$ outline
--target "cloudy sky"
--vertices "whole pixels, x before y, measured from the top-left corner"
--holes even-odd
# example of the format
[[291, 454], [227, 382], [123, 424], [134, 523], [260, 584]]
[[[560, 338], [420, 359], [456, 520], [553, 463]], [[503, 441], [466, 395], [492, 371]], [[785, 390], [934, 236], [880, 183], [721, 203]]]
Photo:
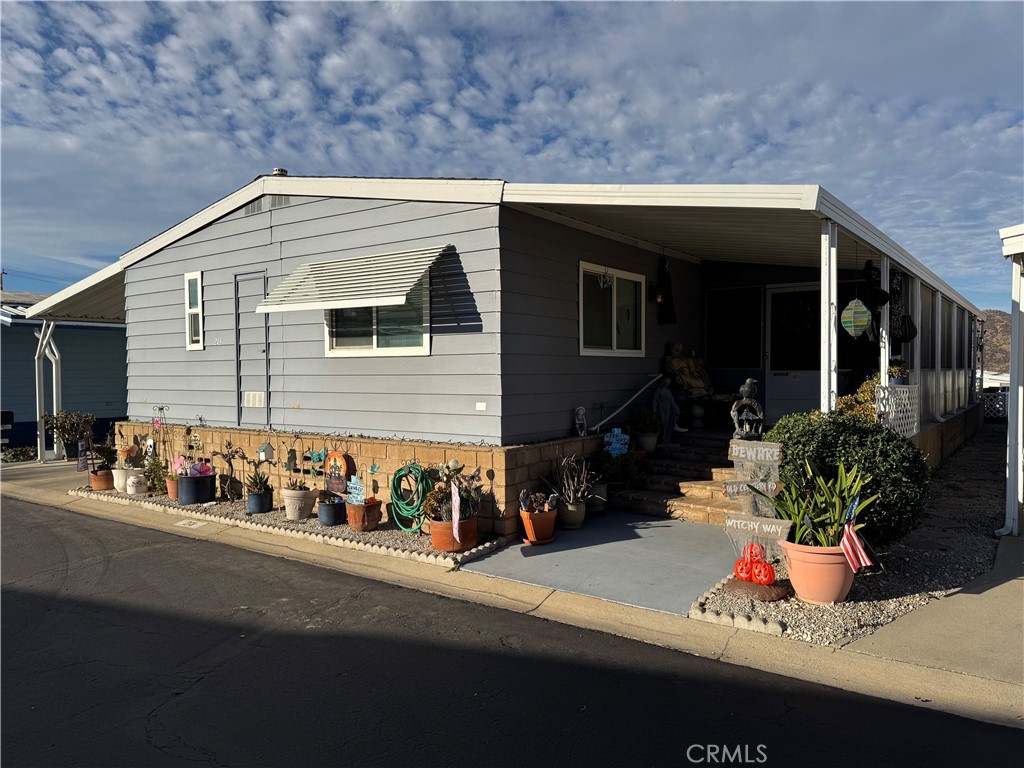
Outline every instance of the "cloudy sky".
[[1024, 220], [1024, 3], [1007, 3], [275, 3], [1, 3], [2, 45], [2, 264], [5, 288], [52, 293], [104, 266], [131, 248], [279, 165], [296, 175], [501, 178], [513, 182], [615, 183], [818, 183], [843, 200], [983, 308], [1009, 309], [1009, 275], [996, 230]]

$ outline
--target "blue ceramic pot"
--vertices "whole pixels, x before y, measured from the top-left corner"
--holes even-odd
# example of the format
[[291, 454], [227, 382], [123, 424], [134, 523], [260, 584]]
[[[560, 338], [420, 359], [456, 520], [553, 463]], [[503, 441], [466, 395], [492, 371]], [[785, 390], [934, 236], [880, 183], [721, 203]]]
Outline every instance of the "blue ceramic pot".
[[345, 522], [346, 514], [346, 505], [343, 500], [338, 502], [319, 502], [317, 509], [317, 514], [319, 521], [322, 526], [334, 526], [339, 525]]
[[266, 513], [272, 509], [274, 492], [271, 490], [260, 493], [254, 493], [250, 492], [247, 497], [247, 514], [255, 514]]
[[178, 478], [178, 502], [182, 505], [200, 504], [209, 502], [214, 500], [216, 489], [216, 477], [212, 474], [203, 476], [182, 476]]

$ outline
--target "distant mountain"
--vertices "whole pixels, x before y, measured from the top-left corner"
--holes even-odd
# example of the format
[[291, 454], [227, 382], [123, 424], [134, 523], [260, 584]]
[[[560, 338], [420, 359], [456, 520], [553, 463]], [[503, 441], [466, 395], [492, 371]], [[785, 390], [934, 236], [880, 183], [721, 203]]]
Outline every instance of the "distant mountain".
[[986, 371], [1009, 373], [1010, 348], [1010, 315], [1003, 311], [987, 308], [984, 312], [987, 318], [985, 325], [984, 367]]

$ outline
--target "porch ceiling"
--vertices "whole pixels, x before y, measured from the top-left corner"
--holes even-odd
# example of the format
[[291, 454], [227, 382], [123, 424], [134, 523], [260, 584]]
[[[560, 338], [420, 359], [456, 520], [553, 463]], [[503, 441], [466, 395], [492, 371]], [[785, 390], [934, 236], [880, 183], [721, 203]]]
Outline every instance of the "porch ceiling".
[[[523, 210], [544, 211], [698, 259], [789, 266], [817, 267], [820, 263], [821, 216], [811, 211], [775, 209], [550, 204], [520, 204], [515, 206]], [[877, 258], [877, 252], [840, 227], [838, 248], [840, 269], [860, 268], [866, 259]]]

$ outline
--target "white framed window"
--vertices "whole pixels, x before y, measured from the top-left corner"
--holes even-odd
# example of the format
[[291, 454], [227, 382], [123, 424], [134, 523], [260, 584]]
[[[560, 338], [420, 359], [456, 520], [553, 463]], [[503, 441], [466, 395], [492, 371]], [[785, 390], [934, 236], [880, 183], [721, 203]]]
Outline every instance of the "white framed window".
[[645, 338], [644, 276], [581, 261], [579, 276], [579, 331], [581, 355], [610, 356], [644, 356]]
[[186, 343], [186, 350], [204, 350], [203, 316], [202, 272], [193, 272], [184, 274], [185, 331]]
[[413, 356], [430, 354], [429, 280], [426, 274], [410, 289], [403, 304], [325, 310], [325, 354], [329, 357]]

